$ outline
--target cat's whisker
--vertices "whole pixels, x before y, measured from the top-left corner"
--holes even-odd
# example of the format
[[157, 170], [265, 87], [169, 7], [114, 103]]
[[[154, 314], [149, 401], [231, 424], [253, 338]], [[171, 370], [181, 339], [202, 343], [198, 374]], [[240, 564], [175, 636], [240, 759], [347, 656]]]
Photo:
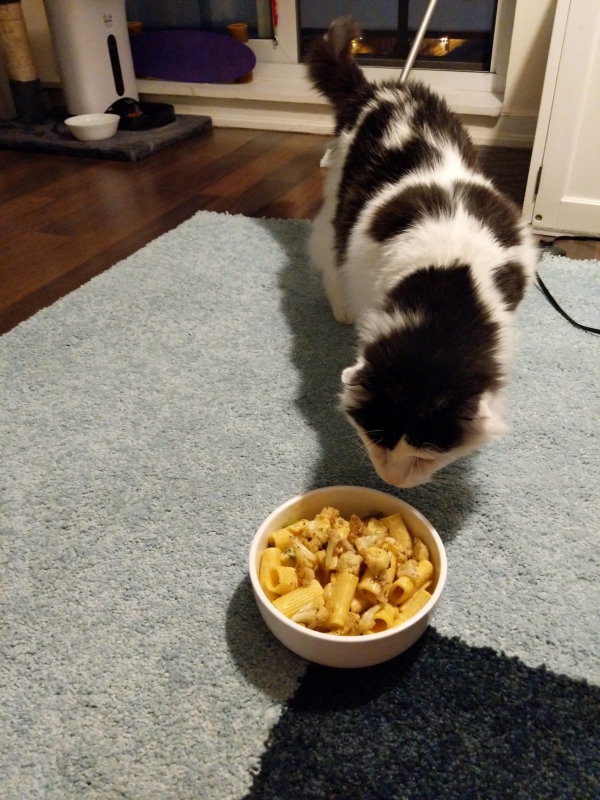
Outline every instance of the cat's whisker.
[[443, 488], [452, 488], [457, 486], [455, 479], [450, 476], [444, 475], [440, 475], [440, 476], [436, 473], [433, 477], [430, 485], [434, 487]]
[[409, 473], [409, 482], [410, 482], [412, 478], [412, 474], [413, 470], [416, 465], [417, 461], [415, 456], [414, 456], [411, 462]]
[[357, 439], [360, 441], [362, 441], [358, 432], [354, 430], [352, 433], [342, 436], [341, 438], [343, 441], [351, 439]]
[[428, 457], [442, 468], [445, 466], [444, 462], [440, 461], [442, 460], [434, 457], [436, 456], [429, 455]]

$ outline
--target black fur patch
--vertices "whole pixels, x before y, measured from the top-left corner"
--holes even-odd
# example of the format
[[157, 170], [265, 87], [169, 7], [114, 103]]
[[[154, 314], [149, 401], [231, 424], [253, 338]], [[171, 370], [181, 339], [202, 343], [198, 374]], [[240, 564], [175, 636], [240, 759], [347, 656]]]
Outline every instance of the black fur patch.
[[412, 81], [407, 85], [414, 107], [414, 113], [412, 123], [417, 131], [421, 133], [428, 130], [436, 140], [448, 141], [456, 145], [466, 165], [472, 169], [479, 169], [478, 153], [467, 132], [459, 119], [450, 109], [445, 100], [433, 92], [422, 83]]
[[348, 412], [374, 442], [392, 450], [403, 437], [414, 447], [431, 446], [445, 452], [460, 444], [464, 433], [464, 420], [473, 415], [483, 392], [497, 390], [503, 381], [497, 359], [498, 327], [477, 295], [469, 267], [462, 264], [442, 269], [431, 267], [418, 270], [400, 282], [389, 294], [386, 309], [390, 313], [396, 309], [421, 315], [423, 319], [417, 326], [400, 329], [365, 346], [364, 355], [367, 363], [356, 377], [371, 396], [361, 406]]
[[382, 147], [381, 141], [388, 129], [391, 118], [397, 108], [393, 102], [383, 101], [371, 112], [367, 115], [356, 134], [345, 161], [342, 178], [338, 192], [338, 204], [334, 220], [337, 254], [340, 261], [345, 257], [350, 232], [360, 212], [366, 203], [380, 191], [383, 186], [396, 182], [411, 172], [419, 168], [433, 166], [440, 157], [440, 153], [421, 138], [411, 138], [402, 149], [389, 150]]
[[521, 242], [521, 238], [519, 226], [520, 214], [516, 206], [509, 200], [495, 190], [483, 185], [461, 181], [456, 184], [456, 192], [464, 204], [468, 213], [489, 228], [499, 243], [506, 247], [518, 246]]
[[370, 235], [379, 243], [405, 232], [409, 228], [427, 218], [438, 218], [444, 215], [451, 215], [455, 207], [449, 193], [442, 187], [436, 184], [427, 184], [423, 183], [410, 186], [387, 202], [375, 213], [369, 231]]
[[[412, 226], [427, 219], [437, 219], [444, 214], [451, 215], [456, 209], [458, 200], [463, 202], [468, 213], [489, 228], [497, 240], [505, 247], [518, 246], [521, 242], [519, 223], [519, 213], [515, 206], [495, 190], [480, 184], [458, 181], [455, 185], [452, 196], [448, 191], [436, 184], [419, 184], [409, 187], [391, 199], [375, 213], [369, 232], [375, 240], [380, 242], [402, 233]], [[522, 298], [524, 287], [524, 278], [521, 293], [517, 303]], [[510, 285], [509, 289], [514, 290], [514, 285]]]
[[526, 283], [525, 268], [518, 262], [510, 261], [495, 270], [493, 275], [494, 281], [497, 287], [502, 294], [505, 302], [509, 310], [514, 311], [525, 295]]

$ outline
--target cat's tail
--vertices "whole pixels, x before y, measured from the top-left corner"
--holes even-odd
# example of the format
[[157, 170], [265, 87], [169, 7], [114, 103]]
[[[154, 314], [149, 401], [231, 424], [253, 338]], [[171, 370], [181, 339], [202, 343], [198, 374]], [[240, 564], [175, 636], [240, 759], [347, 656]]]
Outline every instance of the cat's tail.
[[360, 36], [360, 28], [351, 18], [340, 17], [332, 22], [327, 33], [313, 44], [308, 63], [308, 76], [315, 88], [322, 94], [326, 96], [335, 107], [338, 118], [350, 102], [362, 98], [370, 85], [360, 69], [353, 60], [352, 51], [352, 42]]

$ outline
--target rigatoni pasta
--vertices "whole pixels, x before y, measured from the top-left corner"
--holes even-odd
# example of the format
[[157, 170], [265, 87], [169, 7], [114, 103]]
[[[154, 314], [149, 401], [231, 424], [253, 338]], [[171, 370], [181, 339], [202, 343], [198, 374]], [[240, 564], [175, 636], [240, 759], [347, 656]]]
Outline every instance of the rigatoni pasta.
[[408, 620], [428, 602], [435, 577], [427, 546], [419, 539], [410, 534], [400, 513], [379, 519], [373, 517], [363, 520], [353, 514], [349, 521], [341, 517], [337, 509], [326, 507], [312, 520], [302, 519], [270, 534], [267, 548], [262, 552], [258, 579], [268, 598], [278, 610], [294, 622], [311, 629], [338, 635], [367, 635], [394, 628]]

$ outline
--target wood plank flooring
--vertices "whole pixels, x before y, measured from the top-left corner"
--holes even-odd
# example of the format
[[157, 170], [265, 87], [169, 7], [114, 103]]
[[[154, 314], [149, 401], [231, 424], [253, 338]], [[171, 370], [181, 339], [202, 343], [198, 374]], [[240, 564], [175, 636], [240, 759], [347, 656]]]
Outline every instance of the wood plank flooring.
[[[27, 318], [203, 209], [260, 217], [312, 219], [320, 206], [322, 172], [318, 164], [331, 138], [314, 135], [232, 129], [218, 129], [165, 149], [134, 164], [66, 156], [0, 151], [0, 334]], [[520, 203], [525, 190], [530, 151], [483, 148], [484, 165], [500, 187]], [[578, 242], [570, 244], [584, 254], [573, 257], [600, 257], [598, 245]]]

